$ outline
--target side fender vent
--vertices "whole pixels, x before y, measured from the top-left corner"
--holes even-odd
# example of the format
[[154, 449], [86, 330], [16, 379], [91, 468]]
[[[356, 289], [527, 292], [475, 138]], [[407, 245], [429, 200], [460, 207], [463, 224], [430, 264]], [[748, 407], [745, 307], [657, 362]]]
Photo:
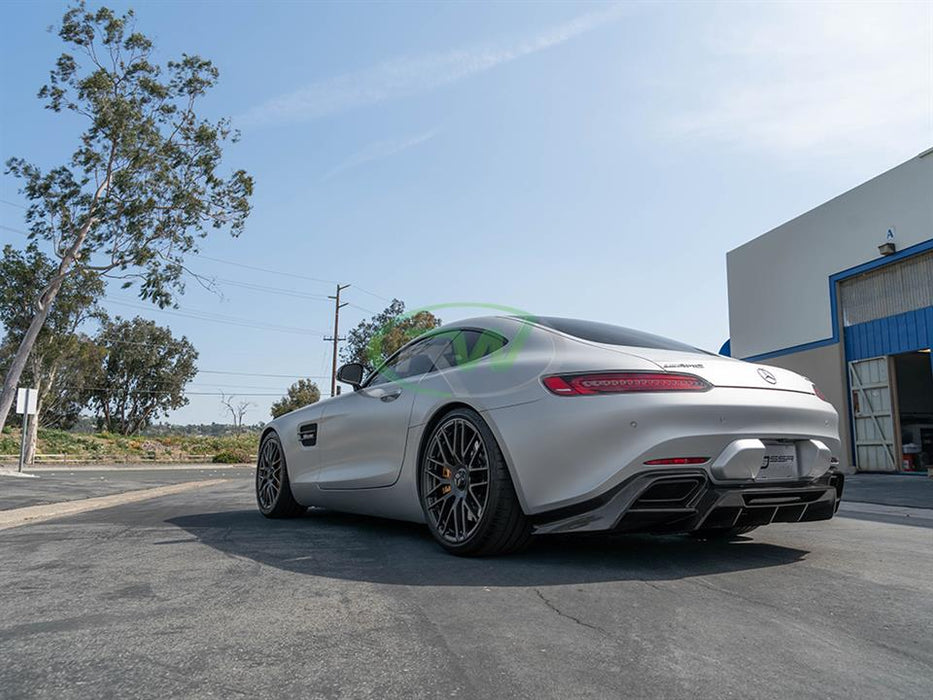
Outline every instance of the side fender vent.
[[310, 423], [299, 426], [298, 431], [298, 439], [302, 446], [308, 447], [315, 446], [317, 441], [317, 423]]

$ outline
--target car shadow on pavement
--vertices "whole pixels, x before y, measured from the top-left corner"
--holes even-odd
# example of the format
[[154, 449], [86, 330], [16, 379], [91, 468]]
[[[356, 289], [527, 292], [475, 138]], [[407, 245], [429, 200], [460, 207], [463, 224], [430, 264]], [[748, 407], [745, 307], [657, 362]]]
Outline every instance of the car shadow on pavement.
[[290, 572], [347, 580], [420, 586], [535, 586], [631, 580], [673, 580], [706, 575], [781, 566], [801, 560], [808, 551], [754, 541], [751, 536], [732, 542], [699, 541], [688, 537], [635, 535], [621, 536], [548, 536], [535, 538], [532, 546], [522, 553], [496, 558], [461, 558], [445, 553], [433, 540], [424, 525], [311, 509], [305, 516], [292, 520], [267, 520], [254, 510], [237, 510], [180, 516], [167, 520], [216, 550]]

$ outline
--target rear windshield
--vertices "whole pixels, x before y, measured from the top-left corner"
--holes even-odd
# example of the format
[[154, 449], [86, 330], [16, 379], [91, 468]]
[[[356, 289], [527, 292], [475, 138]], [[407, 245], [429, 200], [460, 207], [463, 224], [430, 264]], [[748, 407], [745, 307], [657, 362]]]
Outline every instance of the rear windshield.
[[549, 317], [536, 317], [529, 319], [541, 325], [586, 341], [614, 345], [688, 352], [694, 353], [705, 352], [689, 345], [652, 334], [609, 324], [581, 320]]

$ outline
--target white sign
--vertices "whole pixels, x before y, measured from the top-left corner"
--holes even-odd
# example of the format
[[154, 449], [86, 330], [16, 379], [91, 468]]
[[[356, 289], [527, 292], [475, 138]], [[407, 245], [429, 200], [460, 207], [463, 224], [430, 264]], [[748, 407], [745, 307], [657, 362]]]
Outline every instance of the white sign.
[[37, 411], [37, 407], [38, 393], [37, 389], [25, 388], [18, 388], [17, 392], [16, 411], [17, 414], [23, 414], [36, 415]]
[[896, 227], [889, 227], [886, 232], [886, 242], [894, 243], [896, 234]]

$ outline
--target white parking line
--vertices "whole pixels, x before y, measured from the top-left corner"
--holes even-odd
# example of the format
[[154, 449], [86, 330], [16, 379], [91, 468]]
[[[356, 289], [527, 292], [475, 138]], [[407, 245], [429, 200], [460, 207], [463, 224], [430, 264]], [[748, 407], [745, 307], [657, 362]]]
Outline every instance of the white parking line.
[[114, 471], [130, 472], [135, 471], [213, 471], [250, 469], [255, 468], [255, 464], [176, 463], [134, 463], [120, 464], [98, 463], [50, 463], [39, 465], [32, 465], [28, 467], [28, 472], [61, 472]]
[[868, 503], [843, 501], [839, 510], [839, 515], [843, 516], [847, 513], [880, 515], [906, 518], [920, 520], [933, 521], [933, 509], [898, 506], [890, 506]]
[[22, 525], [35, 523], [86, 512], [160, 497], [224, 483], [231, 479], [214, 479], [188, 482], [132, 491], [106, 496], [0, 511], [0, 531]]
[[20, 472], [6, 469], [0, 469], [0, 476], [10, 477], [17, 478], [39, 478], [38, 475], [24, 472]]

